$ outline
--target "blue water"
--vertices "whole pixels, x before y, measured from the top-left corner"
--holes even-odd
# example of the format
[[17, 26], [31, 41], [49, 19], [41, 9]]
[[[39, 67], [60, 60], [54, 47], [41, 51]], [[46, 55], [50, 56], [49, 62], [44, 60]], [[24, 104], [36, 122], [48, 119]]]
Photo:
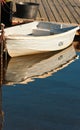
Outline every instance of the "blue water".
[[[3, 125], [2, 130], [80, 130], [80, 59], [79, 59], [74, 62], [70, 64], [70, 65], [59, 71], [55, 73], [51, 76], [43, 79], [37, 79], [33, 82], [27, 83], [29, 84], [21, 85], [5, 86], [5, 84], [2, 88], [2, 110], [4, 113]], [[76, 53], [79, 55], [80, 55], [80, 53]]]

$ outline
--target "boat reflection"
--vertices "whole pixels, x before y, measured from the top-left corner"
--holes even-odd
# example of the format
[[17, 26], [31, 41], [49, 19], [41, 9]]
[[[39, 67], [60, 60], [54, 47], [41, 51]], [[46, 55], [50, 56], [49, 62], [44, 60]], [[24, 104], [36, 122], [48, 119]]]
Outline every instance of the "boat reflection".
[[28, 82], [32, 81], [36, 78], [42, 78], [47, 77], [51, 75], [55, 72], [61, 69], [62, 69], [74, 61], [77, 57], [76, 52], [72, 44], [71, 46], [70, 46], [64, 50], [60, 51], [54, 53], [54, 52], [45, 53], [45, 54], [32, 55], [28, 56], [20, 57], [11, 58], [8, 64], [7, 69], [5, 75], [5, 84], [11, 85], [12, 84], [28, 83]]

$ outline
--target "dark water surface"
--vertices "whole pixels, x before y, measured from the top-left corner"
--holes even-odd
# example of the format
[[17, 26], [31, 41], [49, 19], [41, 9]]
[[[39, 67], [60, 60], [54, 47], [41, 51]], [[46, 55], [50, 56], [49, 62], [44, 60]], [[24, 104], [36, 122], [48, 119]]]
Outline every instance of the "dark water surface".
[[[2, 90], [2, 110], [4, 113], [4, 115], [2, 123], [2, 130], [80, 130], [80, 59], [76, 59], [76, 60], [67, 66], [53, 74], [52, 75], [45, 78], [38, 78], [34, 81], [27, 84], [7, 85], [3, 85]], [[80, 52], [76, 52], [78, 53], [76, 54], [80, 56]]]

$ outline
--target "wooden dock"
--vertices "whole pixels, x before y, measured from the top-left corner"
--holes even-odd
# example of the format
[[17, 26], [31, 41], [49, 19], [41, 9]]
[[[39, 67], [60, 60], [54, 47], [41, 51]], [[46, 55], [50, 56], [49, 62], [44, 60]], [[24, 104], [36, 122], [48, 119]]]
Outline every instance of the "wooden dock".
[[14, 0], [13, 3], [14, 1], [14, 6], [13, 10], [16, 10], [15, 3], [16, 2], [22, 1], [23, 2], [36, 2], [40, 4], [39, 9], [37, 16], [36, 20], [37, 18], [37, 20], [50, 21], [65, 23], [77, 24], [80, 25], [80, 0]]

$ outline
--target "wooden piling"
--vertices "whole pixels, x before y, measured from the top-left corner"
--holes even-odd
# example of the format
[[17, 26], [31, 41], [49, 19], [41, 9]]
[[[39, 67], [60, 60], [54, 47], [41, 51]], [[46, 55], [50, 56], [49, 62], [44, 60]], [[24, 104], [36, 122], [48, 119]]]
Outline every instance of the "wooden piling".
[[2, 85], [3, 79], [3, 32], [1, 27], [1, 31], [0, 42], [0, 87]]
[[[3, 78], [3, 69], [4, 71], [3, 60], [5, 64], [7, 61], [7, 52], [5, 40], [4, 33], [4, 24], [1, 24], [1, 30], [0, 43], [0, 86], [2, 86], [4, 76]], [[3, 56], [3, 54], [4, 54], [4, 55]]]

